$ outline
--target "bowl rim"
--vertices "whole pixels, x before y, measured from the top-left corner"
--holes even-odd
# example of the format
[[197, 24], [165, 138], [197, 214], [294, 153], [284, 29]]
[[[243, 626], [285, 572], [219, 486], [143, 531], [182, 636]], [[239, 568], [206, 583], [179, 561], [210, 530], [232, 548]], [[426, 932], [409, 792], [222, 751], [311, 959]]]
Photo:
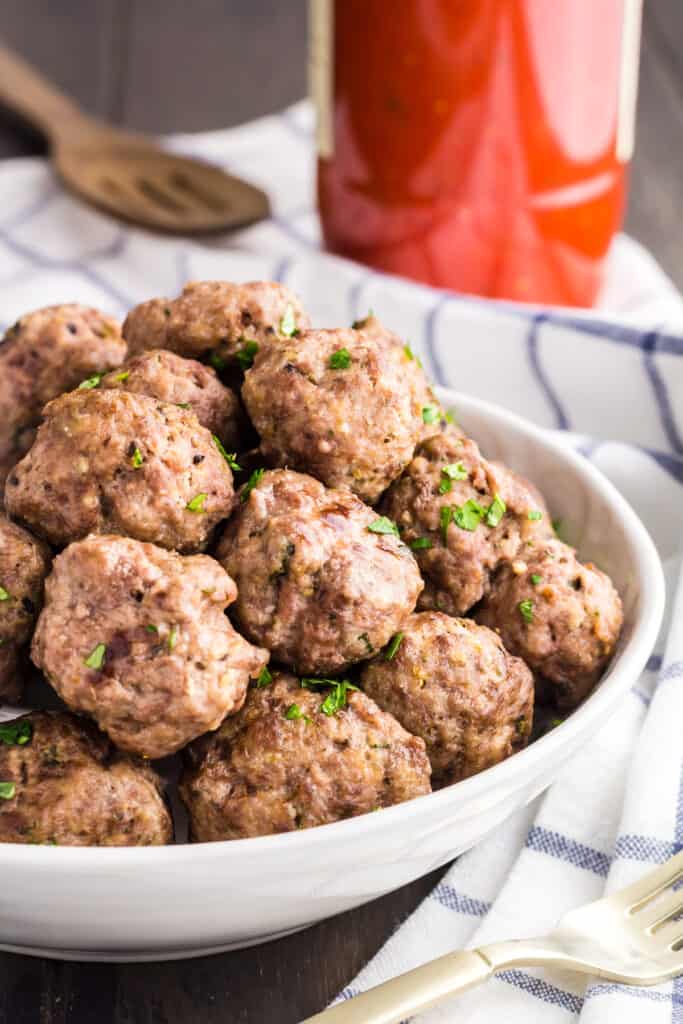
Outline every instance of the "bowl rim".
[[21, 867], [39, 870], [87, 870], [90, 874], [111, 871], [113, 866], [133, 872], [161, 862], [175, 868], [187, 861], [193, 864], [220, 859], [294, 853], [301, 854], [315, 846], [353, 842], [363, 836], [378, 834], [421, 812], [429, 813], [436, 819], [456, 799], [460, 804], [495, 786], [500, 776], [522, 776], [528, 768], [572, 743], [590, 722], [599, 720], [620, 694], [629, 690], [644, 668], [658, 634], [665, 606], [665, 583], [660, 558], [646, 527], [620, 492], [590, 461], [560, 440], [561, 432], [545, 429], [493, 403], [447, 388], [437, 387], [437, 394], [447, 403], [455, 405], [467, 420], [468, 411], [477, 412], [535, 445], [545, 448], [607, 503], [622, 522], [631, 550], [641, 598], [630, 638], [617, 653], [597, 689], [559, 725], [513, 756], [471, 777], [441, 789], [384, 809], [378, 814], [369, 813], [303, 830], [234, 840], [141, 847], [102, 847], [48, 846], [0, 842], [0, 867], [8, 868], [21, 859]]

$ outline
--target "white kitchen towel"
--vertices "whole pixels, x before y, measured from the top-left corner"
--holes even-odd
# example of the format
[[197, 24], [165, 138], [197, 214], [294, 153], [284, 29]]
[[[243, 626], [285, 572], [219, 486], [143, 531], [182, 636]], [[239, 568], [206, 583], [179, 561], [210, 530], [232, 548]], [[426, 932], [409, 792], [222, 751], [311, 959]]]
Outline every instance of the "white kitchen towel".
[[[94, 304], [118, 315], [150, 295], [173, 295], [189, 278], [279, 279], [299, 292], [318, 325], [344, 325], [371, 308], [391, 327], [409, 339], [435, 381], [505, 405], [545, 427], [559, 430], [611, 479], [640, 514], [655, 539], [666, 570], [669, 593], [668, 618], [646, 670], [619, 711], [544, 794], [454, 864], [430, 896], [343, 993], [345, 997], [454, 948], [490, 940], [542, 933], [566, 910], [595, 898], [683, 848], [683, 586], [680, 579], [683, 524], [683, 300], [649, 254], [625, 236], [616, 240], [599, 311], [540, 310], [454, 295], [384, 276], [321, 253], [313, 199], [314, 160], [310, 108], [305, 104], [234, 130], [172, 139], [175, 149], [210, 158], [262, 185], [274, 200], [270, 221], [205, 245], [154, 236], [122, 226], [76, 202], [63, 191], [43, 161], [25, 158], [0, 164], [0, 321], [4, 326], [32, 307], [71, 300]], [[647, 990], [606, 984], [585, 985], [568, 975], [511, 969], [487, 985], [419, 1018], [419, 1022], [556, 1022], [683, 1022], [683, 980]]]

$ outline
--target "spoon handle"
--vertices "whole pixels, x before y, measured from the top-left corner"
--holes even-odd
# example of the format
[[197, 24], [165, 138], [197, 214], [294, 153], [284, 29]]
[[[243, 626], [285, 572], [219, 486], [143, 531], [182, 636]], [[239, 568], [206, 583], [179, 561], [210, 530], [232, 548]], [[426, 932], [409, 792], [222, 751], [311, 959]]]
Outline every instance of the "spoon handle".
[[74, 102], [62, 93], [27, 62], [0, 43], [0, 103], [25, 119], [47, 136], [53, 140], [75, 122], [82, 123], [85, 117]]

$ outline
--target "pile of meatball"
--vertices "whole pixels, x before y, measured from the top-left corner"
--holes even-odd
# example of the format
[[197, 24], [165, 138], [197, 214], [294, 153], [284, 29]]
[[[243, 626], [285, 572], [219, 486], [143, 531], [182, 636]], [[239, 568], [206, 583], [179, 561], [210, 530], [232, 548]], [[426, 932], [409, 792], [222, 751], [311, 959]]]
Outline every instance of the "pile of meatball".
[[179, 793], [188, 810], [192, 842], [227, 840], [307, 828], [386, 808], [474, 775], [522, 749], [531, 739], [535, 700], [571, 710], [591, 691], [609, 662], [622, 627], [621, 601], [609, 578], [556, 536], [545, 501], [535, 486], [505, 466], [488, 461], [439, 404], [412, 349], [372, 315], [344, 329], [314, 329], [298, 298], [280, 283], [195, 282], [174, 299], [157, 298], [133, 308], [123, 323], [74, 303], [27, 313], [8, 330], [0, 347], [0, 689], [2, 703], [20, 705], [24, 679], [38, 671], [60, 699], [61, 711], [35, 711], [0, 722], [0, 841], [63, 845], [147, 845], [173, 842], [173, 820], [156, 761], [183, 752]]

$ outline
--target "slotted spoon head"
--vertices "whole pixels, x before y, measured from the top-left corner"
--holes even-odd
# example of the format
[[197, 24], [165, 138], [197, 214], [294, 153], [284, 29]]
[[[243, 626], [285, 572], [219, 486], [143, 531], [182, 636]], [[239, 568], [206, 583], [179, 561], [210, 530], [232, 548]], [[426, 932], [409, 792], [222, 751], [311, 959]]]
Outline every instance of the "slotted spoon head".
[[169, 153], [145, 141], [108, 133], [103, 136], [58, 144], [54, 152], [55, 167], [67, 186], [102, 209], [118, 217], [154, 230], [178, 233], [218, 232], [236, 228], [268, 217], [270, 213], [269, 199], [260, 189], [209, 164]]

